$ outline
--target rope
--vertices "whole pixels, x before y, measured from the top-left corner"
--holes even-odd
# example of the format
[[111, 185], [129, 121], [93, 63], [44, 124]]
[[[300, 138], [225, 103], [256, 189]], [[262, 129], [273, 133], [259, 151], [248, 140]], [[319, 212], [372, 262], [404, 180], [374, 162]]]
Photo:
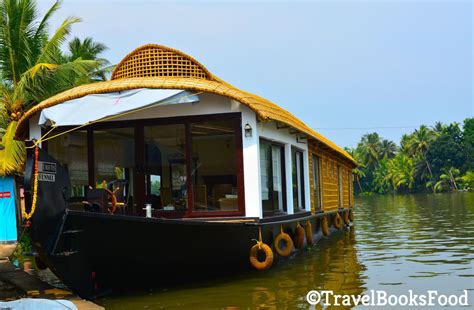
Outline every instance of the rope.
[[[118, 114], [113, 115], [97, 120], [92, 121], [88, 123], [80, 125], [60, 133], [54, 135], [50, 137], [46, 138], [46, 136], [56, 128], [59, 126], [53, 124], [53, 128], [44, 135], [34, 143], [34, 145], [25, 148], [32, 148], [38, 146], [40, 142], [44, 142], [49, 140], [82, 128], [93, 124], [110, 120], [123, 116], [142, 111], [162, 105], [166, 104], [171, 103], [177, 99], [171, 99], [171, 100], [160, 102], [130, 111], [126, 111]], [[194, 93], [178, 98], [182, 99], [197, 95], [204, 93], [205, 92], [202, 91]]]
[[253, 239], [251, 240], [256, 242], [259, 249], [260, 251], [263, 244], [264, 244], [262, 240], [262, 234], [261, 227], [259, 227], [259, 240]]
[[58, 127], [54, 124], [53, 124], [51, 129], [45, 134], [42, 136], [36, 141], [35, 141], [33, 145], [31, 146], [26, 147], [27, 149], [35, 147], [39, 145], [43, 140], [47, 136], [55, 129]]

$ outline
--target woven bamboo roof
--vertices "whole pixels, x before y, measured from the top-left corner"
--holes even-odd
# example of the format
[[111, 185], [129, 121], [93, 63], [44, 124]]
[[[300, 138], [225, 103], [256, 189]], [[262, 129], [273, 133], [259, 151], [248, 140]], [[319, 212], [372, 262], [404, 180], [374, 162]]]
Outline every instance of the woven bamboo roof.
[[109, 81], [99, 82], [79, 86], [63, 92], [44, 100], [25, 113], [19, 122], [15, 138], [21, 139], [26, 136], [28, 129], [28, 119], [41, 110], [64, 102], [91, 94], [95, 94], [120, 91], [140, 88], [163, 89], [175, 89], [192, 90], [200, 92], [207, 92], [224, 96], [238, 101], [246, 105], [255, 112], [261, 121], [274, 121], [291, 127], [309, 138], [320, 142], [354, 164], [354, 159], [344, 150], [308, 126], [292, 114], [270, 101], [251, 93], [243, 91], [218, 78], [208, 71], [205, 67], [192, 57], [180, 51], [160, 45], [148, 44], [131, 51], [116, 67]]

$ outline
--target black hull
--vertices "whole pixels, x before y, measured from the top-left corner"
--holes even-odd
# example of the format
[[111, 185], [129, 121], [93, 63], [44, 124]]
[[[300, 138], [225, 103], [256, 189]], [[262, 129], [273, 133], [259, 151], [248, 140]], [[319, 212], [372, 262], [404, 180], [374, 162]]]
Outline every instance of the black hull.
[[82, 297], [90, 298], [115, 288], [135, 287], [139, 284], [151, 284], [157, 286], [172, 279], [179, 279], [183, 274], [187, 279], [207, 276], [211, 273], [222, 274], [228, 271], [237, 271], [251, 268], [249, 261], [249, 250], [254, 245], [259, 233], [259, 227], [262, 227], [263, 241], [269, 245], [280, 231], [282, 223], [291, 236], [297, 222], [304, 223], [308, 221], [312, 222], [315, 239], [321, 238], [318, 218], [323, 214], [306, 216], [269, 223], [219, 222], [161, 219], [151, 219], [134, 216], [126, 216], [65, 210], [62, 217], [57, 223], [57, 233], [54, 237], [41, 240], [42, 234], [32, 234], [33, 242], [41, 258], [62, 281], [67, 286]]

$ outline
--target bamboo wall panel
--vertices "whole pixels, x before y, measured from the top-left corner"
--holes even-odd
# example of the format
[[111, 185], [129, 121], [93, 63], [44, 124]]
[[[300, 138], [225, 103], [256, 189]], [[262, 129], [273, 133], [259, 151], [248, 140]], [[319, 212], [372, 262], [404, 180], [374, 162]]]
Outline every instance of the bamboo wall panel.
[[341, 175], [343, 186], [343, 207], [345, 208], [349, 208], [351, 203], [350, 192], [350, 184], [349, 180], [351, 179], [351, 170], [346, 167], [341, 167]]
[[[320, 166], [319, 177], [321, 188], [321, 196], [322, 205], [321, 210], [327, 211], [336, 210], [340, 207], [349, 208], [353, 203], [353, 186], [351, 181], [352, 179], [352, 169], [344, 160], [328, 151], [318, 147], [318, 144], [310, 142], [309, 145], [309, 166], [310, 172], [311, 208], [312, 212], [317, 212], [316, 207], [314, 193], [314, 189], [315, 185], [313, 155], [317, 155], [320, 159]], [[342, 188], [342, 196], [339, 192], [338, 167], [339, 165]]]
[[313, 154], [310, 150], [308, 153], [309, 154], [309, 158], [310, 186], [310, 198], [311, 212], [314, 213], [316, 212], [316, 207], [314, 193], [315, 179], [314, 175], [313, 162]]
[[351, 175], [350, 190], [350, 196], [351, 206], [353, 207], [355, 206], [354, 189], [354, 176], [351, 171]]

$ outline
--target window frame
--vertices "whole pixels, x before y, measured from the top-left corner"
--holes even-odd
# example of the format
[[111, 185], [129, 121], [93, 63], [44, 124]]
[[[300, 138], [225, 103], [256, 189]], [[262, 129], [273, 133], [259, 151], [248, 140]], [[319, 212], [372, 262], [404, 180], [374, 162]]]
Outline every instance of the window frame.
[[[306, 197], [305, 174], [305, 166], [304, 161], [305, 151], [299, 148], [292, 145], [291, 148], [291, 166], [293, 169], [293, 153], [296, 156], [301, 155], [299, 159], [300, 167], [301, 168], [299, 180], [297, 179], [297, 183], [299, 182], [300, 186], [297, 190], [297, 194], [301, 195], [301, 201], [298, 201], [298, 196], [295, 198], [295, 192], [293, 191], [293, 212], [296, 213], [302, 212], [306, 212]], [[296, 162], [295, 164], [297, 171], [298, 169], [298, 161], [296, 157], [295, 158]], [[297, 204], [296, 206], [294, 203], [296, 198], [296, 201], [301, 203], [301, 207]], [[292, 182], [294, 182], [292, 174]], [[298, 178], [298, 170], [297, 172], [297, 178]]]
[[[285, 153], [285, 144], [262, 137], [259, 137], [259, 155], [260, 153], [260, 145], [262, 142], [270, 145], [270, 155], [271, 153], [271, 146], [278, 146], [281, 150], [281, 165], [282, 187], [282, 210], [278, 209], [279, 210], [265, 211], [263, 209], [263, 203], [262, 206], [262, 218], [268, 217], [277, 216], [288, 214], [287, 207], [287, 196], [286, 192], [287, 188], [286, 179], [286, 171], [285, 166], [286, 168]], [[270, 162], [271, 162], [272, 180], [273, 178], [273, 156]], [[273, 195], [270, 195], [271, 199], [273, 206]], [[260, 171], [259, 176], [261, 178], [262, 171]], [[260, 170], [263, 168], [260, 166]], [[258, 180], [261, 182], [261, 179]], [[273, 186], [273, 180], [272, 183]], [[260, 192], [261, 195], [261, 189]], [[262, 199], [259, 200], [262, 201]]]
[[[313, 153], [312, 156], [312, 163], [313, 167], [312, 171], [313, 177], [313, 193], [312, 193], [315, 204], [314, 208], [316, 212], [318, 212], [322, 210], [322, 206], [321, 177], [321, 159], [319, 155]], [[316, 204], [316, 201], [318, 201], [318, 204]], [[316, 166], [317, 164], [317, 168], [316, 170]]]
[[[154, 211], [154, 216], [162, 216], [170, 218], [193, 217], [212, 217], [235, 216], [245, 216], [245, 202], [244, 179], [242, 133], [242, 112], [208, 114], [159, 118], [139, 119], [119, 121], [100, 122], [87, 126], [88, 182], [90, 187], [95, 185], [95, 173], [94, 152], [93, 148], [94, 142], [94, 131], [99, 130], [134, 127], [135, 145], [135, 161], [136, 167], [135, 176], [135, 206], [131, 206], [135, 214], [144, 215], [145, 198], [146, 194], [145, 189], [146, 184], [145, 175], [145, 153], [144, 130], [145, 126], [167, 125], [174, 124], [185, 124], [187, 180], [191, 180], [192, 170], [192, 151], [190, 127], [191, 123], [207, 122], [216, 120], [220, 121], [224, 120], [235, 121], [236, 165], [237, 188], [238, 198], [238, 210], [222, 211], [193, 211], [193, 186], [192, 182], [187, 182], [188, 200], [188, 206], [187, 211], [183, 212], [175, 211]], [[76, 128], [76, 126], [63, 126], [54, 129], [49, 135], [51, 136]], [[42, 148], [47, 151], [47, 141], [42, 142]], [[42, 129], [42, 136], [48, 129]]]

